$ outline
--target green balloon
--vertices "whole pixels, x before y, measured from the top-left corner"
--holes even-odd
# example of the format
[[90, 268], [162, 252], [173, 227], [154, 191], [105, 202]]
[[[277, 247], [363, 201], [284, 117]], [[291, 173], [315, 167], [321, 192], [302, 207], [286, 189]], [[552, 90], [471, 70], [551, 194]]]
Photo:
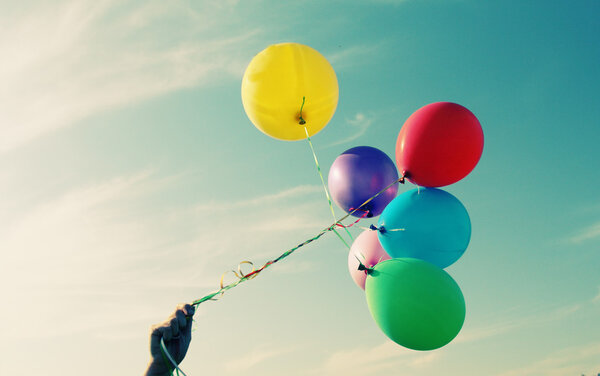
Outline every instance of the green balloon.
[[367, 277], [365, 291], [370, 312], [379, 327], [391, 340], [405, 347], [415, 350], [431, 350], [439, 348], [447, 344], [456, 337], [462, 327], [465, 317], [465, 303], [463, 295], [458, 285], [448, 273], [433, 264], [419, 259], [407, 258], [395, 258], [378, 263]]

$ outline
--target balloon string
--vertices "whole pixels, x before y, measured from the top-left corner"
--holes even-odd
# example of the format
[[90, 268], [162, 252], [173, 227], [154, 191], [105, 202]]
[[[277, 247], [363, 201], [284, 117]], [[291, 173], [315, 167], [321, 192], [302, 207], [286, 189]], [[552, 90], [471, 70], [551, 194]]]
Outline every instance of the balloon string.
[[[306, 126], [304, 126], [305, 131], [326, 196], [334, 219], [334, 223], [328, 227], [322, 230], [315, 236], [286, 251], [278, 257], [265, 263], [262, 267], [256, 270], [250, 261], [243, 261], [238, 264], [238, 272], [232, 271], [238, 280], [226, 285], [223, 284], [225, 275], [230, 272], [224, 273], [221, 277], [219, 290], [213, 292], [203, 297], [192, 302], [191, 305], [196, 306], [210, 300], [218, 300], [217, 296], [223, 296], [225, 292], [248, 280], [255, 278], [257, 275], [270, 266], [289, 256], [300, 248], [320, 238], [329, 231], [333, 231], [338, 237], [345, 244], [347, 248], [351, 248], [336, 230], [336, 227], [343, 227], [352, 240], [353, 238], [348, 229], [359, 222], [370, 213], [362, 208], [395, 184], [400, 183], [404, 184], [407, 173], [403, 173], [401, 177], [384, 188], [357, 207], [349, 212], [340, 219], [336, 219], [335, 214], [329, 193], [325, 184], [319, 163]], [[163, 354], [163, 358], [166, 356], [173, 366], [178, 376], [180, 371], [183, 376], [187, 376], [170, 355], [165, 345], [163, 338], [161, 338], [161, 350]], [[359, 218], [349, 225], [344, 225], [340, 223], [358, 211], [364, 212]], [[249, 264], [253, 266], [252, 272], [245, 274], [241, 271], [241, 264]], [[299, 116], [299, 125], [305, 125], [306, 123], [302, 116], [302, 110], [305, 103], [305, 98], [304, 96]], [[370, 272], [367, 268], [366, 273]], [[170, 371], [171, 376], [173, 371]], [[404, 229], [397, 229], [400, 231]]]
[[[390, 184], [379, 192], [368, 199], [357, 208], [352, 210], [341, 218], [337, 220], [330, 226], [322, 230], [315, 236], [301, 243], [285, 252], [275, 259], [268, 262], [258, 269], [254, 270], [247, 274], [237, 273], [238, 280], [225, 286], [221, 285], [220, 289], [192, 302], [192, 305], [197, 306], [202, 303], [209, 300], [218, 300], [214, 298], [219, 295], [223, 295], [226, 291], [236, 286], [245, 281], [253, 278], [265, 269], [290, 255], [298, 249], [318, 239], [328, 232], [333, 230], [337, 227], [350, 227], [363, 219], [368, 211], [361, 209], [372, 200], [377, 197], [395, 184], [400, 183], [400, 178]], [[353, 223], [349, 225], [344, 225], [341, 223], [357, 211], [362, 211], [365, 213]], [[251, 263], [248, 261], [244, 261], [239, 264], [247, 263]]]
[[163, 358], [163, 362], [167, 365], [168, 369], [168, 374], [172, 376], [172, 370], [169, 365], [169, 361], [170, 362], [176, 366], [177, 366], [176, 362], [170, 360], [167, 356], [171, 357], [170, 356], [170, 354], [166, 348], [163, 338], [161, 337], [160, 345], [162, 358]]
[[[367, 210], [362, 210], [358, 209], [357, 211], [362, 211], [363, 213], [359, 218], [352, 223], [348, 225], [343, 225], [339, 223], [335, 222], [337, 223], [335, 225], [339, 227], [349, 228], [357, 224], [358, 222], [366, 217], [368, 217], [369, 211]], [[352, 208], [349, 210], [353, 210]], [[360, 227], [359, 225], [358, 227]]]
[[332, 230], [333, 226], [330, 226], [312, 238], [305, 241], [299, 244], [295, 247], [285, 252], [275, 259], [268, 262], [258, 269], [254, 270], [247, 274], [238, 274], [234, 272], [238, 278], [236, 281], [224, 286], [223, 283], [223, 277], [222, 275], [220, 289], [202, 298], [196, 300], [191, 304], [196, 306], [208, 300], [216, 300], [215, 296], [224, 294], [228, 290], [235, 287], [245, 281], [255, 277], [265, 269], [290, 255], [299, 248], [312, 242], [318, 239], [327, 232]]
[[[342, 242], [349, 250], [351, 247], [338, 232], [335, 228], [332, 228], [332, 230]], [[346, 231], [348, 231], [347, 229]]]
[[[328, 201], [329, 206], [334, 222], [337, 222], [336, 216], [334, 210], [332, 203], [331, 197], [329, 193], [326, 185], [324, 179], [318, 159], [315, 151], [308, 131], [306, 125], [305, 127], [306, 121], [302, 118], [302, 113], [303, 107], [305, 103], [305, 97], [303, 97], [302, 104], [300, 109], [299, 120], [299, 124], [304, 126], [305, 133], [310, 147], [312, 152], [316, 167], [326, 196]], [[346, 246], [349, 250], [351, 248], [348, 244], [334, 228], [333, 231], [338, 237]], [[352, 241], [353, 238], [349, 230], [345, 229], [347, 234]]]
[[169, 375], [173, 375], [172, 374], [174, 370], [176, 371], [178, 376], [179, 376], [180, 372], [183, 376], [187, 376], [174, 360], [167, 349], [163, 338], [162, 337], [160, 341], [161, 351], [163, 355], [163, 360], [166, 356], [171, 363], [174, 367], [174, 369], [169, 371]]
[[305, 125], [304, 129], [307, 137], [307, 140], [311, 149], [317, 170], [320, 177], [325, 194], [327, 198], [331, 213], [334, 220], [335, 221], [337, 221], [332, 203], [332, 201], [326, 185], [324, 181], [324, 179], [313, 145], [307, 129]]
[[303, 119], [302, 114], [303, 107], [305, 103], [305, 96], [303, 96], [302, 103], [299, 114], [299, 124], [301, 125], [305, 125], [306, 123], [307, 122]]
[[[192, 302], [190, 305], [197, 306], [204, 302], [211, 300], [218, 300], [217, 296], [221, 296], [227, 291], [246, 281], [256, 277], [260, 272], [290, 255], [298, 249], [318, 239], [328, 232], [335, 230], [335, 227], [350, 227], [356, 224], [368, 215], [368, 210], [361, 209], [370, 202], [395, 184], [403, 182], [404, 177], [401, 177], [368, 199], [357, 208], [352, 210], [341, 218], [328, 227], [324, 229], [311, 239], [306, 240], [295, 247], [285, 252], [273, 260], [270, 260], [258, 269], [253, 269], [249, 274], [244, 274], [241, 270], [241, 264], [247, 264], [254, 265], [248, 261], [242, 261], [238, 266], [238, 273], [234, 272], [238, 280], [227, 285], [223, 286], [224, 275], [221, 276], [220, 289]], [[170, 355], [161, 337], [161, 349], [163, 353], [163, 357], [167, 357], [174, 367], [176, 371], [181, 373], [186, 376], [184, 372], [179, 367]], [[363, 211], [363, 215], [349, 225], [344, 225], [340, 223], [358, 211]]]

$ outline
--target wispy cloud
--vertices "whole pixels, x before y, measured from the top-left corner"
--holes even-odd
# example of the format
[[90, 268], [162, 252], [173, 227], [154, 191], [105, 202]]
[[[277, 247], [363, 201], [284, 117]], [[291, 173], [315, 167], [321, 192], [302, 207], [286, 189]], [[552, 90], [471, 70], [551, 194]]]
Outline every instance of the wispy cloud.
[[[275, 247], [286, 239], [285, 247], [290, 247], [305, 239], [301, 237], [313, 235], [332, 222], [330, 215], [326, 207], [322, 205], [324, 198], [323, 188], [316, 185], [304, 185], [283, 190], [279, 192], [245, 199], [237, 202], [217, 201], [201, 204], [191, 209], [196, 217], [206, 217], [209, 212], [211, 229], [207, 233], [206, 239], [201, 240], [207, 242], [217, 254], [241, 255], [240, 250], [252, 250], [253, 257], [273, 257], [275, 252], [284, 251]], [[210, 239], [219, 239], [216, 243]]]
[[600, 222], [596, 222], [596, 223], [584, 228], [578, 232], [574, 235], [568, 238], [568, 242], [575, 244], [580, 244], [589, 241], [593, 240], [600, 237]]
[[351, 142], [363, 136], [375, 120], [373, 116], [368, 116], [361, 112], [357, 112], [353, 119], [348, 119], [346, 122], [348, 125], [346, 132], [350, 135], [349, 136], [338, 141], [328, 144], [327, 147], [330, 147]]
[[489, 323], [488, 325], [481, 327], [464, 328], [458, 335], [454, 341], [455, 343], [474, 342], [487, 338], [502, 334], [519, 328], [538, 325], [544, 325], [552, 322], [559, 321], [571, 316], [582, 309], [587, 302], [583, 302], [545, 310], [544, 311], [525, 316], [510, 317], [503, 315], [501, 320]]
[[[128, 202], [139, 193], [152, 174], [151, 169], [138, 173], [74, 190], [34, 208], [28, 212], [14, 217], [0, 233], [1, 264], [7, 268], [0, 274], [0, 282], [4, 287], [13, 286], [2, 293], [4, 302], [15, 309], [0, 312], [4, 322], [24, 320], [30, 323], [25, 327], [12, 327], [4, 332], [8, 337], [15, 336], [22, 337], [46, 335], [63, 335], [86, 328], [99, 327], [98, 322], [91, 319], [100, 313], [95, 312], [75, 318], [69, 314], [78, 300], [92, 308], [96, 299], [110, 297], [127, 299], [128, 295], [122, 287], [124, 282], [144, 272], [132, 270], [131, 266], [140, 261], [140, 253], [151, 247], [154, 240], [146, 236], [146, 223], [128, 216]], [[20, 311], [18, 307], [23, 307], [32, 302], [44, 306], [44, 315], [40, 317], [35, 310]], [[115, 322], [102, 321], [103, 325], [109, 325]], [[110, 316], [110, 311], [99, 310]], [[129, 296], [136, 293], [130, 289]], [[16, 286], [13, 281], [20, 281]]]
[[296, 274], [303, 274], [311, 270], [315, 265], [309, 261], [301, 260], [294, 260], [294, 263], [284, 263], [278, 264], [277, 268], [273, 268], [272, 272], [285, 275]]
[[131, 2], [83, 0], [58, 3], [38, 3], [0, 14], [0, 24], [4, 25], [0, 43], [3, 58], [0, 71], [0, 152], [13, 149], [44, 134], [72, 124], [84, 118], [109, 108], [133, 104], [148, 98], [208, 82], [217, 76], [241, 75], [243, 47], [256, 30], [229, 29], [228, 8], [212, 2], [204, 3], [202, 9], [195, 9], [183, 1], [149, 1], [134, 7]]
[[[388, 373], [401, 368], [406, 370], [423, 368], [435, 363], [443, 357], [448, 349], [444, 348], [431, 352], [421, 352], [409, 350], [399, 346], [390, 340], [378, 346], [372, 347], [359, 347], [334, 353], [325, 361], [323, 365], [315, 370], [312, 374], [334, 374], [357, 375]], [[467, 342], [474, 342], [524, 327], [528, 327], [532, 325], [541, 325], [565, 319], [580, 311], [587, 302], [565, 306], [528, 316], [504, 319], [487, 326], [478, 328], [465, 328], [452, 343], [455, 347]], [[537, 362], [527, 367], [501, 374], [501, 376], [524, 375], [545, 375], [580, 374], [584, 370], [590, 370], [593, 368], [578, 369], [574, 366], [577, 362], [569, 359], [570, 355], [578, 351], [583, 364], [593, 365], [589, 361], [594, 359], [600, 349], [596, 343], [586, 347], [569, 349]], [[541, 371], [534, 372], [538, 366], [543, 370], [551, 370], [553, 365], [560, 368], [562, 372], [553, 371], [549, 373]], [[553, 357], [558, 357], [553, 361]]]
[[[179, 206], [155, 207], [152, 202], [180, 183], [185, 174], [174, 177], [161, 177], [155, 170], [147, 169], [137, 173], [74, 189], [20, 214], [14, 214], [0, 232], [0, 255], [2, 296], [7, 307], [17, 308], [0, 312], [0, 319], [4, 322], [23, 320], [31, 323], [26, 328], [14, 327], [3, 333], [8, 337], [50, 336], [124, 325], [134, 315], [138, 321], [148, 319], [140, 315], [140, 302], [152, 296], [154, 305], [158, 296], [169, 297], [171, 292], [193, 287], [213, 290], [217, 286], [220, 273], [241, 260], [274, 257], [301, 241], [303, 236], [318, 231], [328, 223], [327, 210], [318, 210], [322, 203], [315, 187], [309, 186], [293, 188], [260, 197], [254, 197], [209, 215], [195, 207]], [[35, 310], [21, 312], [17, 309], [33, 302], [44, 306], [45, 315], [40, 318]], [[75, 309], [74, 304], [83, 305], [94, 312], [74, 317], [68, 313]], [[148, 306], [150, 312], [159, 311]]]
[[372, 61], [374, 56], [378, 56], [380, 50], [385, 47], [384, 41], [377, 43], [365, 45], [342, 46], [338, 46], [338, 49], [334, 51], [326, 51], [326, 56], [329, 62], [333, 65], [336, 70], [342, 70], [351, 67], [360, 66], [363, 61]]
[[412, 0], [372, 0], [372, 2], [377, 3], [395, 5], [399, 5], [408, 2]]
[[214, 201], [196, 206], [196, 210], [200, 212], [211, 211], [228, 211], [245, 208], [253, 206], [270, 205], [275, 202], [282, 201], [297, 200], [297, 199], [306, 195], [322, 191], [323, 187], [316, 185], [300, 185], [272, 194], [265, 195], [235, 202], [218, 202]]
[[[36, 258], [33, 263], [28, 263], [27, 269], [34, 267], [39, 263], [40, 269], [36, 273], [50, 273], [64, 276], [73, 275], [73, 271], [67, 273], [69, 262], [81, 256], [83, 249], [98, 251], [105, 239], [99, 236], [100, 232], [113, 232], [113, 235], [120, 235], [113, 226], [115, 213], [102, 207], [108, 202], [126, 199], [134, 187], [147, 179], [151, 174], [150, 169], [130, 176], [116, 178], [109, 181], [72, 191], [52, 201], [42, 204], [31, 211], [16, 219], [13, 223], [3, 230], [0, 240], [0, 248], [11, 251], [3, 255], [5, 260], [12, 261], [22, 260], [22, 252], [35, 252]], [[124, 235], [133, 233], [136, 229], [127, 227], [119, 231]], [[48, 253], [43, 250], [49, 247], [54, 248], [54, 252]]]
[[281, 355], [294, 351], [296, 347], [290, 347], [284, 348], [266, 345], [262, 345], [247, 352], [244, 356], [228, 361], [225, 367], [226, 371], [232, 374], [247, 373], [252, 368], [269, 360]]
[[497, 376], [523, 376], [542, 375], [551, 376], [574, 375], [595, 375], [600, 369], [600, 343], [596, 342], [580, 346], [567, 348], [553, 353], [547, 354], [547, 356], [541, 359], [522, 367], [497, 374]]
[[596, 303], [600, 303], [600, 286], [598, 286], [598, 291], [597, 295], [593, 298], [592, 298], [591, 302], [595, 304]]
[[387, 341], [377, 346], [371, 347], [359, 347], [349, 350], [339, 351], [333, 354], [326, 360], [322, 366], [314, 370], [310, 374], [329, 375], [351, 375], [380, 374], [384, 372], [394, 374], [394, 370], [401, 368], [406, 369], [412, 369], [424, 367], [441, 357], [442, 352], [421, 352], [409, 350], [399, 346], [391, 341]]

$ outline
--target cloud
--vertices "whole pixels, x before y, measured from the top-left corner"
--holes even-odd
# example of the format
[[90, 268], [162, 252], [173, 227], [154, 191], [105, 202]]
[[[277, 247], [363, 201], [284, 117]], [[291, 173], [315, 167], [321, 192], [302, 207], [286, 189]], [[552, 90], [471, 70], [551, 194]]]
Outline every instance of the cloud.
[[374, 117], [368, 116], [361, 112], [358, 112], [353, 118], [346, 121], [349, 126], [347, 132], [349, 136], [343, 139], [327, 145], [326, 147], [330, 147], [351, 142], [363, 136], [374, 121]]
[[293, 200], [306, 195], [323, 191], [323, 187], [316, 185], [300, 185], [272, 194], [265, 195], [235, 202], [212, 202], [196, 206], [196, 210], [200, 212], [211, 211], [228, 211], [255, 206], [270, 205], [275, 202]]
[[[417, 2], [413, 0], [370, 0], [370, 2], [377, 4], [396, 6], [399, 6], [406, 3], [411, 2]], [[441, 3], [446, 4], [449, 2], [464, 2], [464, 0], [429, 0], [430, 3]], [[425, 1], [421, 0], [420, 2], [424, 2]]]
[[[27, 321], [27, 326], [12, 326], [5, 331], [7, 338], [21, 338], [62, 335], [123, 322], [130, 315], [123, 315], [123, 308], [128, 304], [120, 304], [118, 309], [110, 304], [111, 300], [125, 302], [138, 292], [138, 285], [130, 282], [137, 276], [143, 276], [143, 272], [131, 268], [140, 262], [140, 253], [153, 246], [153, 240], [146, 236], [146, 223], [129, 216], [131, 209], [127, 203], [143, 191], [153, 173], [152, 169], [74, 190], [12, 218], [0, 234], [1, 264], [7, 268], [0, 273], [0, 284], [7, 289], [1, 293], [8, 308], [0, 313], [3, 322]], [[38, 310], [22, 309], [32, 302], [44, 307], [44, 315], [40, 316]], [[71, 312], [85, 309], [87, 314], [73, 317]], [[114, 314], [116, 321], [106, 320]]]
[[0, 24], [4, 25], [0, 43], [3, 59], [0, 70], [0, 152], [9, 151], [45, 134], [73, 124], [78, 121], [107, 109], [133, 104], [146, 99], [178, 90], [211, 82], [217, 77], [234, 77], [242, 74], [244, 47], [257, 30], [242, 30], [231, 27], [230, 10], [217, 2], [202, 3], [202, 9], [196, 9], [182, 1], [150, 1], [138, 4], [130, 2], [84, 0], [55, 3], [40, 3], [0, 14]]
[[247, 373], [248, 370], [268, 360], [287, 353], [295, 351], [295, 347], [284, 348], [265, 345], [258, 346], [259, 347], [247, 352], [244, 356], [228, 361], [225, 367], [226, 371], [233, 374], [243, 373]]
[[[186, 174], [163, 177], [156, 170], [146, 169], [135, 173], [73, 189], [36, 206], [24, 213], [12, 213], [0, 230], [0, 257], [3, 304], [11, 308], [0, 311], [0, 320], [4, 322], [24, 321], [31, 324], [25, 327], [13, 326], [4, 332], [6, 339], [66, 335], [86, 331], [105, 331], [106, 338], [128, 337], [134, 333], [123, 331], [134, 315], [136, 322], [153, 322], [139, 312], [162, 312], [159, 305], [172, 303], [173, 293], [205, 288], [207, 293], [217, 287], [220, 273], [233, 267], [241, 260], [275, 257], [329, 224], [328, 212], [322, 208], [322, 200], [311, 200], [323, 194], [314, 186], [302, 186], [238, 202], [231, 206], [216, 202], [215, 206], [225, 208], [207, 215], [197, 207], [178, 204], [156, 206], [157, 197], [169, 196], [170, 189], [179, 185]], [[36, 310], [20, 310], [32, 302], [44, 306], [44, 314], [41, 318]], [[71, 315], [83, 307], [87, 315]]]
[[371, 0], [375, 3], [378, 3], [394, 5], [399, 5], [408, 2], [412, 0]]
[[584, 228], [574, 235], [567, 239], [569, 242], [575, 244], [579, 244], [596, 239], [596, 238], [600, 237], [600, 222], [597, 222], [585, 228]]
[[[440, 360], [447, 350], [443, 348], [433, 352], [421, 352], [409, 350], [399, 346], [391, 341], [387, 341], [383, 344], [373, 347], [359, 347], [334, 353], [319, 367], [310, 374], [334, 374], [357, 375], [391, 373], [400, 368], [410, 371], [426, 367]], [[481, 328], [465, 328], [452, 343], [456, 346], [468, 342], [474, 342], [526, 326], [539, 325], [561, 320], [571, 316], [582, 308], [582, 304], [573, 304], [534, 314], [529, 316], [506, 319]], [[575, 374], [581, 374], [582, 369], [577, 370], [575, 361], [569, 361], [570, 354], [580, 353], [583, 364], [592, 360], [598, 351], [597, 344], [593, 344], [587, 347], [568, 349], [524, 368], [504, 373], [500, 376], [549, 374], [550, 375]], [[550, 371], [554, 365], [563, 372], [554, 371], [550, 372], [534, 372], [538, 366], [542, 369]], [[553, 357], [557, 357], [557, 361], [552, 361]], [[586, 370], [592, 370], [589, 366]]]
[[377, 346], [369, 347], [363, 346], [348, 350], [340, 351], [333, 354], [326, 360], [322, 366], [312, 371], [311, 374], [328, 375], [353, 375], [380, 374], [385, 372], [394, 374], [394, 370], [401, 368], [408, 369], [412, 369], [424, 367], [438, 359], [443, 352], [440, 351], [427, 353], [409, 350], [399, 346], [395, 343], [391, 341], [387, 341]]
[[600, 301], [600, 286], [598, 286], [598, 292], [594, 298], [592, 298], [591, 302], [595, 304], [595, 303], [599, 303]]
[[[16, 262], [23, 259], [22, 252], [34, 252], [37, 257], [34, 264], [28, 263], [27, 268], [35, 267], [35, 263], [39, 263], [40, 269], [35, 273], [47, 273], [59, 276], [73, 275], [73, 271], [66, 273], [69, 263], [81, 255], [85, 249], [95, 251], [102, 247], [105, 240], [99, 233], [112, 231], [114, 235], [123, 235], [122, 241], [136, 232], [135, 226], [128, 226], [120, 230], [114, 226], [116, 213], [102, 207], [106, 204], [126, 199], [133, 189], [148, 179], [152, 172], [148, 169], [130, 176], [117, 178], [95, 185], [71, 191], [52, 201], [43, 204], [18, 218], [3, 231], [3, 236], [0, 240], [0, 248], [11, 251], [4, 254], [4, 260]], [[42, 250], [52, 247], [57, 251], [48, 254]], [[59, 259], [56, 252], [65, 257]]]
[[314, 263], [308, 261], [302, 260], [296, 260], [292, 263], [281, 263], [277, 265], [277, 267], [272, 269], [273, 274], [274, 273], [286, 275], [297, 274], [304, 274], [309, 271], [315, 267]]
[[543, 358], [525, 366], [521, 367], [497, 374], [497, 376], [523, 376], [542, 375], [549, 376], [578, 375], [582, 374], [589, 375], [596, 375], [600, 369], [600, 343], [596, 342], [580, 346], [572, 347], [548, 354]]
[[375, 58], [385, 46], [384, 42], [377, 43], [364, 45], [357, 45], [346, 47], [338, 46], [337, 51], [330, 51], [325, 54], [328, 60], [336, 70], [342, 70], [351, 67], [359, 66], [367, 61], [372, 62]]
[[458, 343], [474, 342], [499, 335], [509, 331], [524, 327], [528, 327], [538, 325], [544, 325], [551, 322], [559, 321], [571, 316], [583, 308], [585, 304], [573, 304], [555, 308], [551, 310], [545, 310], [528, 316], [508, 317], [502, 314], [502, 319], [481, 327], [465, 328], [461, 331], [453, 342]]

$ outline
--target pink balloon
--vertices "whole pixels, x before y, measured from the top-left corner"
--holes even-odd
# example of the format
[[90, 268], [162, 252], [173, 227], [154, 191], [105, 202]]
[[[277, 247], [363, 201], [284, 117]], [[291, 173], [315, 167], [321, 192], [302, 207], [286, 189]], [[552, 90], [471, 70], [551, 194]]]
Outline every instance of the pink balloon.
[[364, 230], [355, 240], [351, 247], [348, 258], [348, 265], [351, 276], [357, 285], [364, 290], [365, 289], [366, 271], [362, 270], [358, 270], [359, 262], [369, 268], [371, 268], [381, 261], [390, 259], [390, 256], [385, 252], [378, 239], [378, 232], [371, 230]]

